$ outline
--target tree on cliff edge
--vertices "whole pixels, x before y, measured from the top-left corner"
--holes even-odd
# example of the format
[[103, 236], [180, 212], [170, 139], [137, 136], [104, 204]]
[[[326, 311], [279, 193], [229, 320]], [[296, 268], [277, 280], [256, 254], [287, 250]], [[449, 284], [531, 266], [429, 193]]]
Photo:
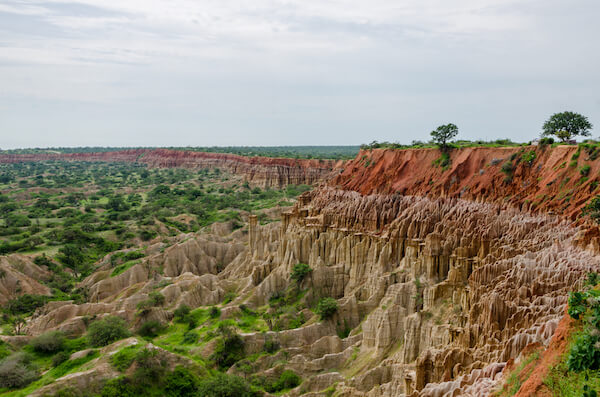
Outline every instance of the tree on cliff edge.
[[588, 121], [587, 117], [580, 114], [568, 111], [560, 113], [555, 113], [544, 123], [542, 136], [556, 135], [563, 143], [575, 136], [589, 136], [590, 134], [589, 130], [594, 126]]
[[453, 138], [458, 134], [458, 127], [454, 124], [450, 123], [448, 124], [439, 126], [438, 128], [430, 133], [433, 139], [433, 142], [439, 146], [442, 151], [446, 151], [448, 148], [448, 141]]

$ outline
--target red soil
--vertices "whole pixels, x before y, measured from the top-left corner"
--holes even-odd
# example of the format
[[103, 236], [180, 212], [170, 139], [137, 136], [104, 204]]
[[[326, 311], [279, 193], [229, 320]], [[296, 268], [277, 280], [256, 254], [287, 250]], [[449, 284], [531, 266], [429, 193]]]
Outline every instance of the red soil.
[[573, 324], [574, 322], [568, 314], [565, 314], [561, 320], [552, 338], [548, 347], [543, 353], [535, 368], [526, 381], [522, 385], [514, 397], [541, 396], [551, 396], [550, 392], [543, 382], [551, 368], [559, 362], [561, 357], [567, 349], [570, 335], [573, 330]]
[[[377, 193], [398, 193], [407, 195], [460, 197], [466, 199], [500, 203], [536, 212], [553, 212], [575, 220], [580, 215], [582, 207], [598, 192], [597, 187], [600, 181], [600, 159], [592, 161], [583, 149], [575, 167], [569, 166], [572, 156], [577, 150], [577, 146], [539, 147], [532, 146], [524, 148], [517, 147], [495, 148], [476, 147], [450, 151], [451, 166], [445, 171], [432, 163], [441, 156], [438, 149], [411, 149], [407, 150], [379, 149], [361, 151], [355, 159], [344, 164], [343, 172], [331, 181], [332, 185], [366, 194]], [[505, 176], [500, 167], [512, 157], [521, 158], [522, 151], [535, 151], [536, 157], [530, 166], [522, 160], [516, 165], [511, 182], [504, 182]], [[582, 179], [579, 169], [584, 163], [591, 167], [588, 179]]]

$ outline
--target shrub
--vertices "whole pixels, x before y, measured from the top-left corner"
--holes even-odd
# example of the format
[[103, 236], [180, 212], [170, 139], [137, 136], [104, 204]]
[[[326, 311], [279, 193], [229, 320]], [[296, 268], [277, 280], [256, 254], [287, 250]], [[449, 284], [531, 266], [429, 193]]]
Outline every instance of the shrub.
[[70, 355], [67, 353], [63, 351], [56, 353], [52, 358], [52, 366], [55, 367], [59, 366], [59, 365], [68, 360], [69, 360]]
[[280, 376], [279, 379], [272, 383], [265, 386], [265, 391], [272, 393], [276, 393], [284, 390], [293, 388], [299, 385], [303, 380], [294, 372], [290, 370], [284, 370]]
[[210, 359], [221, 369], [226, 369], [230, 367], [238, 361], [242, 359], [244, 355], [244, 341], [232, 328], [224, 324], [220, 324], [218, 330], [222, 337], [218, 341], [214, 351]]
[[104, 385], [99, 396], [104, 397], [137, 397], [140, 395], [133, 384], [129, 378], [125, 377], [121, 377], [109, 380], [104, 384]]
[[591, 219], [595, 220], [596, 222], [600, 222], [600, 196], [596, 196], [590, 200], [583, 209], [582, 212], [583, 215], [589, 215]]
[[155, 291], [150, 293], [148, 299], [138, 303], [137, 307], [142, 315], [146, 313], [150, 308], [155, 307], [162, 306], [165, 301], [165, 297], [159, 291]]
[[177, 365], [172, 372], [168, 374], [165, 381], [166, 384], [165, 389], [167, 396], [178, 397], [184, 397], [196, 395], [198, 390], [199, 380], [190, 370], [180, 365]]
[[590, 272], [589, 274], [588, 272], [588, 276], [586, 284], [592, 286], [592, 287], [598, 285], [596, 284], [600, 283], [600, 274], [594, 272]]
[[64, 333], [59, 331], [49, 331], [33, 339], [30, 343], [34, 350], [38, 352], [45, 353], [53, 353], [57, 352], [62, 349], [64, 345], [65, 337]]
[[236, 296], [235, 292], [227, 292], [224, 297], [223, 304], [227, 304], [234, 300]]
[[184, 322], [187, 315], [189, 315], [190, 311], [190, 307], [184, 304], [182, 304], [174, 311], [174, 315], [175, 321], [180, 322]]
[[151, 349], [145, 348], [136, 354], [135, 363], [136, 361], [137, 367], [134, 376], [135, 382], [139, 384], [150, 383], [159, 383], [162, 379], [166, 372], [167, 365], [167, 361], [162, 352], [157, 349]]
[[49, 297], [42, 295], [35, 295], [25, 294], [7, 302], [5, 308], [9, 313], [14, 315], [21, 314], [29, 314], [36, 310], [35, 309], [44, 305], [49, 299]]
[[130, 367], [134, 360], [139, 347], [136, 345], [133, 346], [130, 346], [122, 349], [110, 357], [110, 361], [114, 368], [122, 372], [126, 370]]
[[577, 337], [577, 338], [568, 356], [567, 364], [570, 370], [575, 371], [582, 371], [587, 369], [596, 370], [600, 369], [600, 350], [596, 349], [595, 345], [598, 341], [598, 337], [585, 333]]
[[280, 343], [276, 341], [269, 338], [267, 339], [266, 339], [264, 344], [263, 349], [265, 352], [270, 354], [274, 353], [278, 350], [280, 349]]
[[117, 340], [122, 339], [130, 335], [128, 331], [124, 320], [115, 316], [108, 316], [106, 318], [94, 321], [89, 327], [87, 335], [89, 341], [92, 346], [97, 347], [105, 346]]
[[37, 370], [33, 364], [30, 356], [23, 353], [16, 353], [0, 361], [0, 388], [21, 388], [31, 383], [38, 377]]
[[193, 344], [197, 342], [199, 338], [199, 334], [198, 333], [193, 331], [189, 331], [189, 332], [184, 333], [182, 343], [185, 344]]
[[502, 166], [500, 170], [502, 172], [505, 174], [505, 182], [509, 183], [510, 182], [512, 181], [513, 175], [514, 172], [516, 167], [510, 161], [506, 161]]
[[536, 158], [536, 153], [534, 150], [530, 150], [532, 151], [525, 152], [522, 156], [521, 158], [523, 162], [527, 163], [528, 165], [532, 165]]
[[248, 383], [240, 377], [228, 374], [219, 373], [215, 377], [203, 379], [199, 383], [197, 396], [204, 397], [252, 397], [256, 395]]
[[294, 280], [299, 284], [303, 283], [302, 282], [305, 278], [312, 270], [309, 265], [303, 263], [299, 263], [295, 265], [294, 264], [290, 277]]
[[581, 315], [585, 313], [587, 309], [585, 303], [585, 298], [582, 292], [577, 291], [569, 294], [568, 303], [568, 313], [573, 319], [578, 320]]
[[591, 166], [587, 164], [584, 165], [579, 168], [579, 170], [580, 174], [585, 177], [589, 175], [591, 168]]
[[221, 314], [220, 308], [213, 306], [209, 309], [209, 316], [213, 319], [219, 318]]
[[330, 318], [336, 313], [338, 308], [337, 301], [331, 297], [327, 297], [320, 300], [317, 306], [316, 312], [320, 315], [321, 320], [325, 320]]
[[141, 324], [137, 331], [138, 334], [143, 337], [150, 338], [156, 337], [160, 332], [164, 330], [165, 326], [156, 320], [149, 320]]

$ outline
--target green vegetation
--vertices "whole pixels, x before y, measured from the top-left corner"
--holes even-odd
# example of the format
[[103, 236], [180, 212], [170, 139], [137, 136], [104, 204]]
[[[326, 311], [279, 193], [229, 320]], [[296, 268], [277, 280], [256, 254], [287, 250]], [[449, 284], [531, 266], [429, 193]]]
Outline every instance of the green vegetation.
[[497, 397], [512, 396], [516, 394], [522, 384], [522, 379], [526, 379], [534, 371], [534, 367], [529, 365], [533, 362], [539, 360], [540, 356], [539, 350], [522, 359], [518, 366], [510, 372], [501, 390], [493, 395]]
[[553, 367], [544, 382], [554, 395], [569, 396], [594, 396], [595, 390], [600, 390], [600, 351], [599, 347], [600, 337], [600, 305], [597, 300], [600, 296], [600, 290], [596, 289], [597, 284], [600, 279], [597, 274], [593, 273], [588, 276], [588, 281], [584, 290], [569, 293], [568, 314], [576, 321], [575, 326], [577, 330], [572, 336], [569, 347], [559, 363]]
[[45, 353], [55, 353], [59, 351], [63, 348], [65, 340], [65, 334], [59, 331], [50, 331], [33, 339], [30, 343], [34, 350], [38, 352]]
[[591, 219], [598, 223], [600, 223], [600, 196], [596, 196], [590, 200], [583, 209], [582, 211], [582, 215], [589, 215]]
[[589, 175], [591, 168], [591, 166], [586, 164], [586, 165], [581, 166], [579, 169], [580, 174], [584, 177], [586, 177]]
[[211, 359], [219, 369], [223, 370], [228, 368], [244, 357], [243, 349], [244, 347], [244, 343], [242, 339], [231, 326], [223, 323], [218, 326], [218, 332], [221, 337], [218, 341], [213, 354], [211, 355]]
[[[229, 153], [243, 156], [254, 157], [254, 156], [267, 157], [302, 158], [311, 159], [349, 159], [355, 157], [359, 150], [359, 146], [235, 146], [223, 147], [217, 146], [215, 147], [170, 147], [167, 149], [221, 153]], [[0, 153], [9, 154], [32, 154], [55, 153], [91, 153], [110, 152], [134, 149], [157, 149], [154, 147], [80, 147], [75, 148], [55, 147], [53, 148], [37, 148], [4, 150], [0, 150]]]
[[[78, 303], [90, 302], [92, 293], [79, 282], [99, 268], [103, 269], [102, 277], [116, 277], [139, 263], [159, 276], [163, 271], [161, 265], [155, 265], [144, 259], [180, 240], [181, 233], [196, 232], [216, 221], [228, 221], [235, 228], [243, 227], [242, 218], [249, 213], [256, 213], [262, 223], [272, 221], [261, 210], [280, 205], [289, 206], [298, 194], [308, 190], [309, 186], [289, 186], [281, 191], [252, 188], [236, 177], [217, 170], [148, 169], [138, 164], [45, 162], [0, 165], [0, 249], [2, 253], [16, 252], [30, 254], [36, 264], [50, 271], [50, 277], [39, 280], [52, 290], [48, 296], [14, 294], [3, 308], [2, 324], [5, 333], [22, 334], [28, 317], [49, 301], [72, 300]], [[193, 309], [183, 304], [176, 308], [167, 305], [160, 290], [169, 283], [165, 280], [144, 291], [149, 295], [138, 304], [135, 321], [130, 324], [115, 316], [84, 316], [83, 323], [88, 327], [85, 336], [74, 339], [58, 331], [49, 332], [35, 338], [22, 349], [0, 342], [0, 394], [13, 397], [28, 395], [64, 375], [90, 369], [88, 362], [104, 353], [103, 347], [132, 335], [139, 342], [100, 359], [108, 361], [122, 375], [83, 393], [73, 389], [58, 390], [57, 396], [138, 396], [233, 395], [257, 395], [268, 389], [279, 394], [298, 385], [303, 381], [284, 365], [288, 352], [280, 349], [282, 341], [266, 332], [300, 327], [304, 324], [315, 299], [301, 284], [310, 277], [311, 268], [305, 264], [296, 264], [289, 275], [294, 282], [262, 307], [246, 306], [228, 307], [226, 319], [221, 319], [222, 305], [248, 298], [237, 294], [234, 285], [225, 293], [221, 304]], [[261, 356], [278, 355], [274, 367], [278, 376], [263, 384], [252, 385], [243, 378], [221, 373], [228, 370], [252, 378], [259, 369], [252, 366]], [[244, 340], [240, 333], [265, 332], [262, 351], [249, 356], [244, 355]], [[186, 366], [169, 367], [165, 351], [187, 358]], [[163, 323], [153, 320], [152, 312], [173, 311], [173, 320]], [[208, 345], [214, 353], [208, 357], [201, 352]], [[148, 348], [148, 341], [162, 349]], [[74, 352], [80, 352], [77, 359], [70, 360]]]
[[[378, 148], [387, 149], [413, 149], [436, 148], [439, 146], [433, 140], [426, 142], [415, 140], [410, 144], [406, 144], [374, 141], [368, 144], [364, 144], [359, 147], [363, 150], [380, 149]], [[496, 139], [498, 140], [488, 141], [478, 140], [474, 141], [466, 140], [457, 140], [452, 142], [451, 144], [447, 143], [448, 146], [454, 148], [481, 147], [510, 147], [527, 146], [529, 143], [517, 143], [507, 139]]]
[[547, 136], [554, 135], [562, 141], [565, 142], [576, 136], [589, 136], [592, 125], [585, 116], [569, 111], [554, 114], [543, 124], [543, 136]]
[[130, 336], [126, 324], [124, 320], [115, 316], [109, 316], [102, 319], [92, 322], [89, 327], [87, 336], [90, 344], [95, 347], [105, 346], [115, 341]]
[[318, 303], [316, 311], [319, 316], [320, 316], [321, 320], [326, 320], [332, 317], [336, 313], [338, 309], [338, 305], [335, 299], [330, 297], [326, 297], [321, 299]]
[[279, 378], [273, 382], [266, 382], [265, 389], [268, 392], [272, 393], [276, 393], [291, 389], [301, 384], [302, 380], [296, 373], [290, 370], [284, 370], [281, 374]]
[[448, 124], [440, 126], [435, 130], [430, 133], [432, 140], [443, 152], [448, 150], [449, 148], [448, 142], [455, 137], [458, 133], [458, 127], [454, 124], [450, 123]]
[[294, 265], [290, 276], [292, 280], [296, 281], [297, 284], [301, 284], [302, 282], [306, 277], [312, 270], [309, 265], [303, 263], [299, 263], [295, 265]]

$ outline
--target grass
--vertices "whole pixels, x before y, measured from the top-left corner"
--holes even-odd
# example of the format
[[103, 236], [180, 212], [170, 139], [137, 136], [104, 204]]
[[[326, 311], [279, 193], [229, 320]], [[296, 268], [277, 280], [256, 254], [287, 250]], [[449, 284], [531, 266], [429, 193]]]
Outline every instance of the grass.
[[41, 378], [22, 389], [11, 391], [4, 390], [0, 392], [0, 396], [7, 397], [23, 397], [27, 396], [36, 390], [68, 374], [76, 372], [85, 364], [99, 356], [99, 352], [97, 350], [93, 350], [85, 356], [74, 360], [66, 361], [58, 366], [47, 371]]
[[520, 388], [522, 384], [522, 379], [527, 379], [527, 378], [533, 370], [533, 366], [526, 372], [528, 373], [523, 373], [524, 369], [530, 364], [534, 361], [537, 361], [540, 357], [539, 351], [533, 353], [528, 356], [514, 369], [510, 373], [502, 387], [502, 389], [493, 396], [500, 397], [505, 397], [512, 396], [517, 393]]
[[600, 371], [596, 371], [588, 370], [580, 372], [568, 371], [566, 355], [557, 366], [552, 367], [548, 375], [544, 380], [544, 384], [549, 388], [553, 395], [569, 397], [579, 397], [583, 396], [584, 385], [587, 385], [594, 390], [600, 390]]
[[137, 259], [138, 260], [132, 260], [124, 263], [114, 268], [111, 274], [111, 277], [113, 277], [121, 274], [130, 268], [136, 265], [137, 264], [141, 263], [141, 260]]

